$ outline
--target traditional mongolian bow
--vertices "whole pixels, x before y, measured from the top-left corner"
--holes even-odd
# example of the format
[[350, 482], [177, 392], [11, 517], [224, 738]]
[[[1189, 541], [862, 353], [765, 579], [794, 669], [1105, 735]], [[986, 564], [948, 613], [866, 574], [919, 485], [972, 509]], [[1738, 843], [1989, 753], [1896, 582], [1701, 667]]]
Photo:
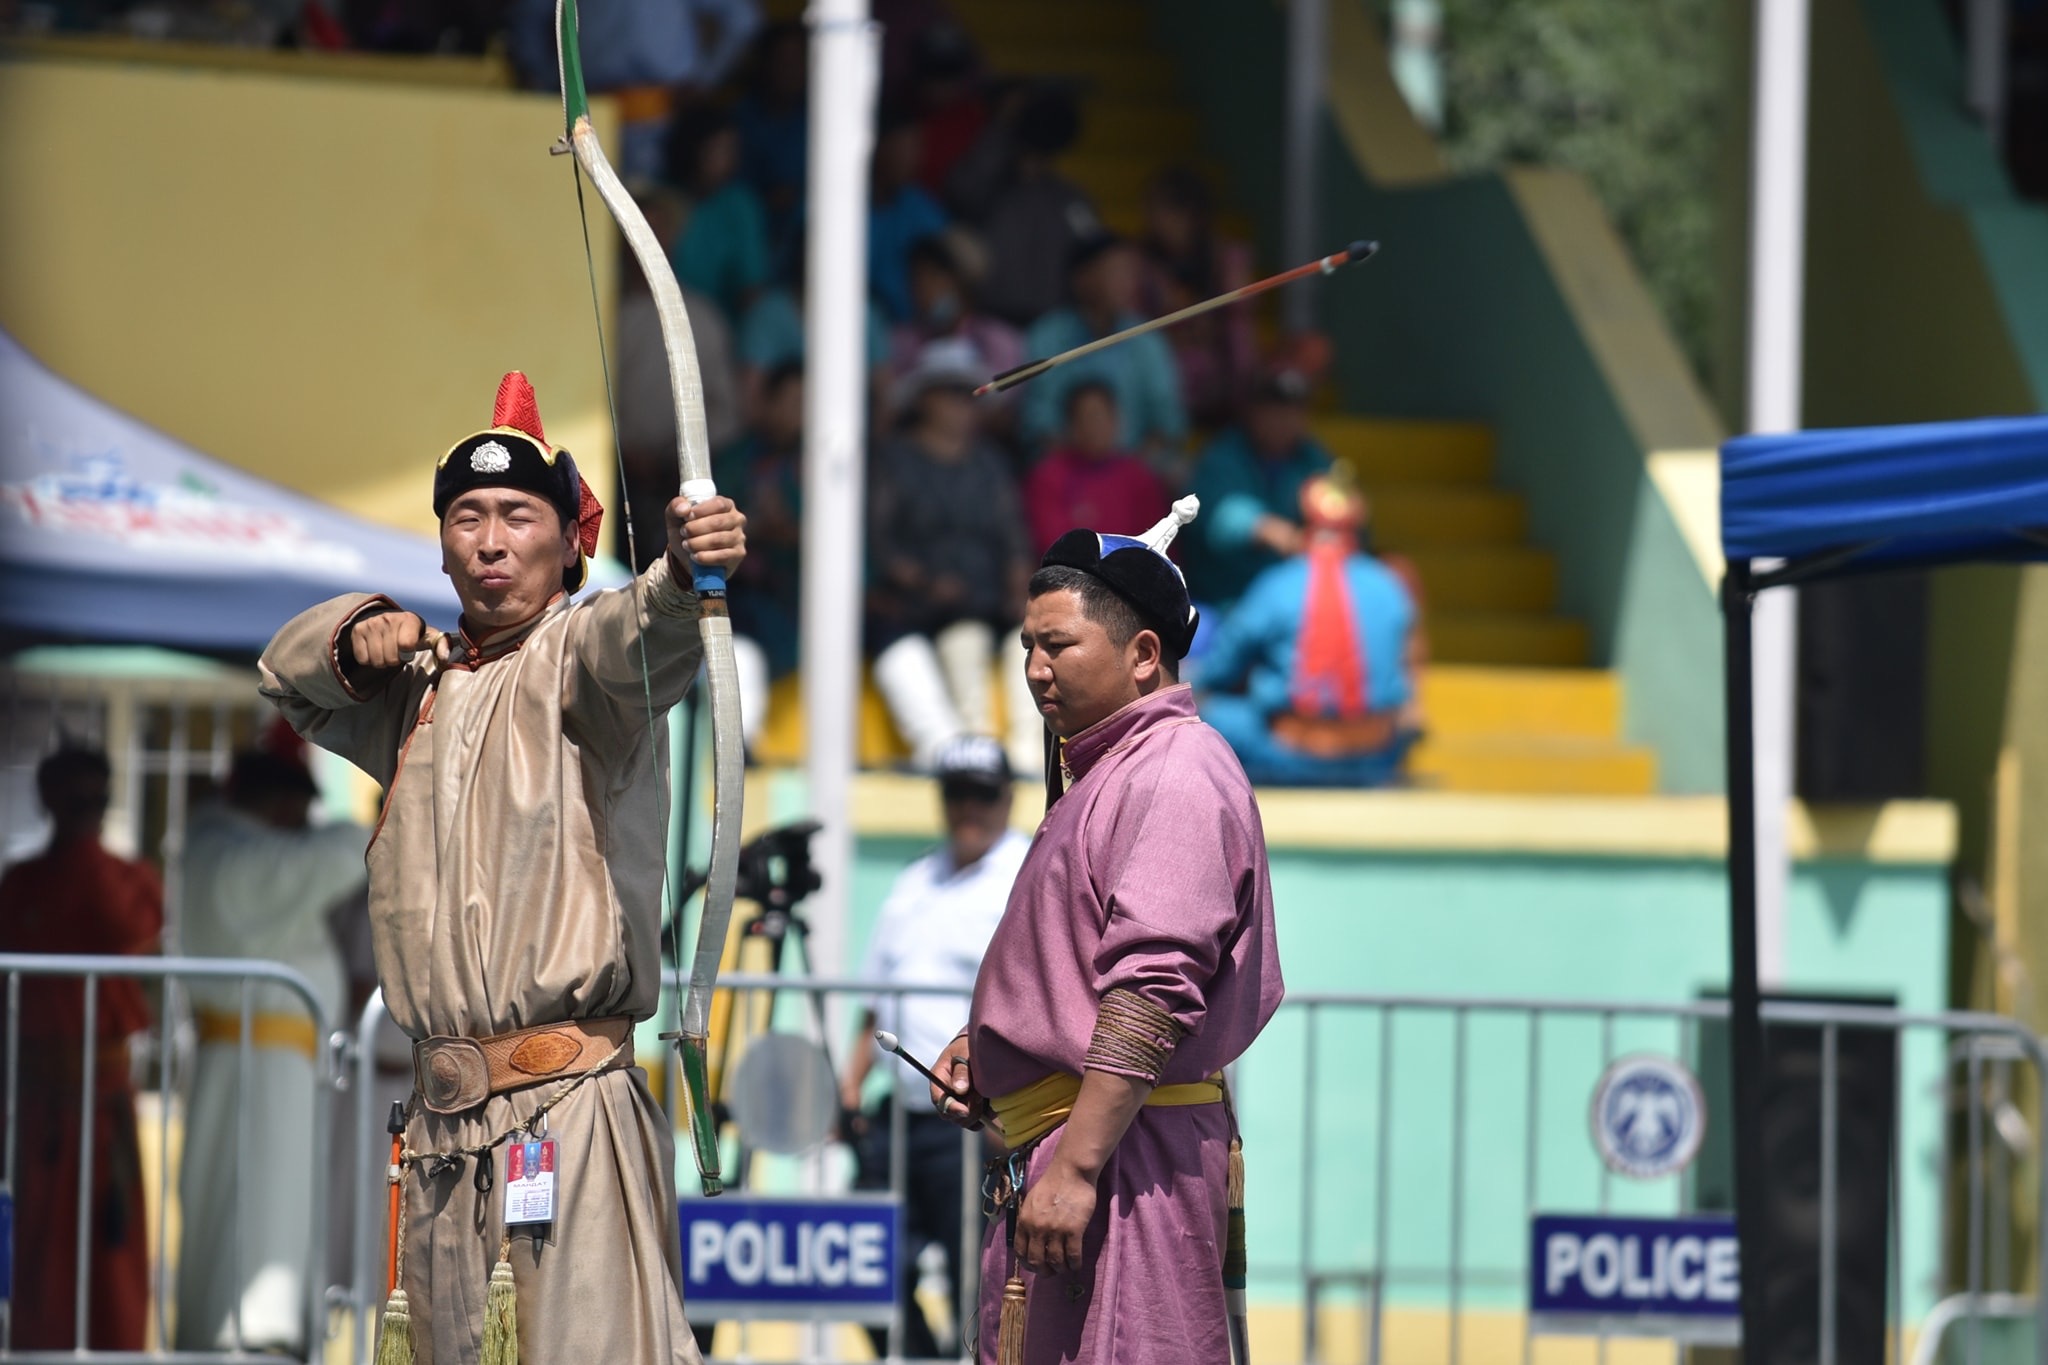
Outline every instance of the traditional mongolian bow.
[[[707, 1053], [711, 999], [724, 950], [735, 892], [744, 778], [740, 711], [724, 571], [693, 566], [713, 728], [714, 786], [710, 857], [694, 960], [677, 1032], [663, 1035], [676, 1041], [681, 1055], [697, 1163], [705, 1195], [722, 1192], [718, 1140], [709, 1095]], [[622, 230], [655, 299], [675, 407], [682, 496], [695, 505], [715, 495], [694, 339], [678, 283], [660, 242], [605, 156], [591, 124], [581, 65], [575, 0], [558, 0], [556, 14], [565, 134], [555, 151], [571, 153]], [[676, 933], [678, 989], [681, 985], [679, 924]]]

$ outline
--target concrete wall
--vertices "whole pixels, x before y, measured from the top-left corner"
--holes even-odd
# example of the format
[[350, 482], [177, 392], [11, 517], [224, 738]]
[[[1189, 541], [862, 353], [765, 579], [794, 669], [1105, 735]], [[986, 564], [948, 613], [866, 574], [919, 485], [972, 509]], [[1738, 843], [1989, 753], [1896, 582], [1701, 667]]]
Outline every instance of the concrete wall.
[[[561, 130], [558, 100], [462, 84], [442, 87], [369, 78], [383, 69], [292, 56], [241, 72], [53, 58], [9, 60], [0, 75], [0, 184], [0, 324], [64, 377], [209, 454], [372, 518], [412, 530], [433, 530], [427, 495], [432, 463], [458, 437], [487, 423], [499, 374], [523, 368], [534, 381], [551, 438], [574, 449], [591, 484], [609, 503], [615, 468], [570, 161], [546, 155]], [[614, 233], [601, 206], [592, 206], [599, 295], [612, 297]]]

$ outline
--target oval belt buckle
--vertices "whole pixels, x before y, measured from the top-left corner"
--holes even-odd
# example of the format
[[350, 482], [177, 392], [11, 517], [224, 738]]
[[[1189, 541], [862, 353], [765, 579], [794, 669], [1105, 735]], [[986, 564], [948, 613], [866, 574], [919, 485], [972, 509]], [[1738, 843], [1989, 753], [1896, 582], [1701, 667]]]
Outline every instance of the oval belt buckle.
[[473, 1039], [441, 1036], [424, 1039], [416, 1048], [416, 1083], [425, 1107], [436, 1114], [450, 1115], [460, 1113], [482, 1103], [489, 1095], [489, 1067], [481, 1046]]

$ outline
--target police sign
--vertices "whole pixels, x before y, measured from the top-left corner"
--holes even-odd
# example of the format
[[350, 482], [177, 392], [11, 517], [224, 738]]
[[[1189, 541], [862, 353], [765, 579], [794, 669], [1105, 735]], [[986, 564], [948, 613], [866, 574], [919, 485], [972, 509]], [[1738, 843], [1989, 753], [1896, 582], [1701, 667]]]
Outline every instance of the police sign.
[[1698, 1343], [1733, 1344], [1739, 1340], [1740, 1287], [1738, 1245], [1732, 1216], [1703, 1214], [1671, 1217], [1537, 1215], [1532, 1223], [1530, 1306], [1534, 1332], [1571, 1335], [1598, 1332], [1671, 1337]]
[[679, 1200], [686, 1298], [693, 1318], [805, 1318], [885, 1324], [890, 1320], [898, 1279], [901, 1236], [901, 1205], [885, 1195], [815, 1199], [727, 1197]]

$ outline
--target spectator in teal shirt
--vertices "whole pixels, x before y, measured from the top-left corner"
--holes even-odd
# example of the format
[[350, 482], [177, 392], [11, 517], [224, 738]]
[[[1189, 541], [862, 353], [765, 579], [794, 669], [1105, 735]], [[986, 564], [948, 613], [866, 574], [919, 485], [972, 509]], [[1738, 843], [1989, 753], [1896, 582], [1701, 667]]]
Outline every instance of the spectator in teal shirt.
[[1332, 455], [1308, 430], [1307, 382], [1298, 372], [1283, 370], [1264, 377], [1250, 395], [1242, 424], [1220, 434], [1201, 453], [1193, 470], [1191, 491], [1201, 499], [1202, 515], [1179, 540], [1191, 594], [1212, 620], [1240, 597], [1259, 572], [1301, 552], [1304, 536], [1298, 518], [1303, 483], [1332, 468]]
[[730, 113], [698, 104], [675, 114], [668, 147], [670, 179], [688, 200], [688, 215], [671, 248], [671, 261], [681, 283], [715, 299], [730, 318], [740, 315], [769, 277], [769, 254], [764, 211], [754, 191], [737, 178], [740, 141]]
[[923, 132], [912, 111], [894, 107], [884, 112], [874, 151], [868, 239], [869, 290], [892, 324], [908, 320], [913, 313], [909, 276], [909, 258], [913, 244], [941, 233], [949, 226], [945, 212], [915, 178], [923, 156]]
[[[1120, 446], [1149, 455], [1153, 463], [1172, 463], [1188, 428], [1173, 352], [1156, 332], [1068, 363], [1036, 380], [1026, 389], [1021, 412], [1022, 433], [1033, 447], [1042, 447], [1060, 433], [1068, 390], [1084, 381], [1095, 380], [1112, 390], [1121, 417]], [[1069, 257], [1068, 282], [1072, 304], [1042, 316], [1026, 333], [1027, 360], [1059, 353], [1143, 321], [1137, 310], [1143, 263], [1134, 245], [1106, 231], [1081, 240]]]

